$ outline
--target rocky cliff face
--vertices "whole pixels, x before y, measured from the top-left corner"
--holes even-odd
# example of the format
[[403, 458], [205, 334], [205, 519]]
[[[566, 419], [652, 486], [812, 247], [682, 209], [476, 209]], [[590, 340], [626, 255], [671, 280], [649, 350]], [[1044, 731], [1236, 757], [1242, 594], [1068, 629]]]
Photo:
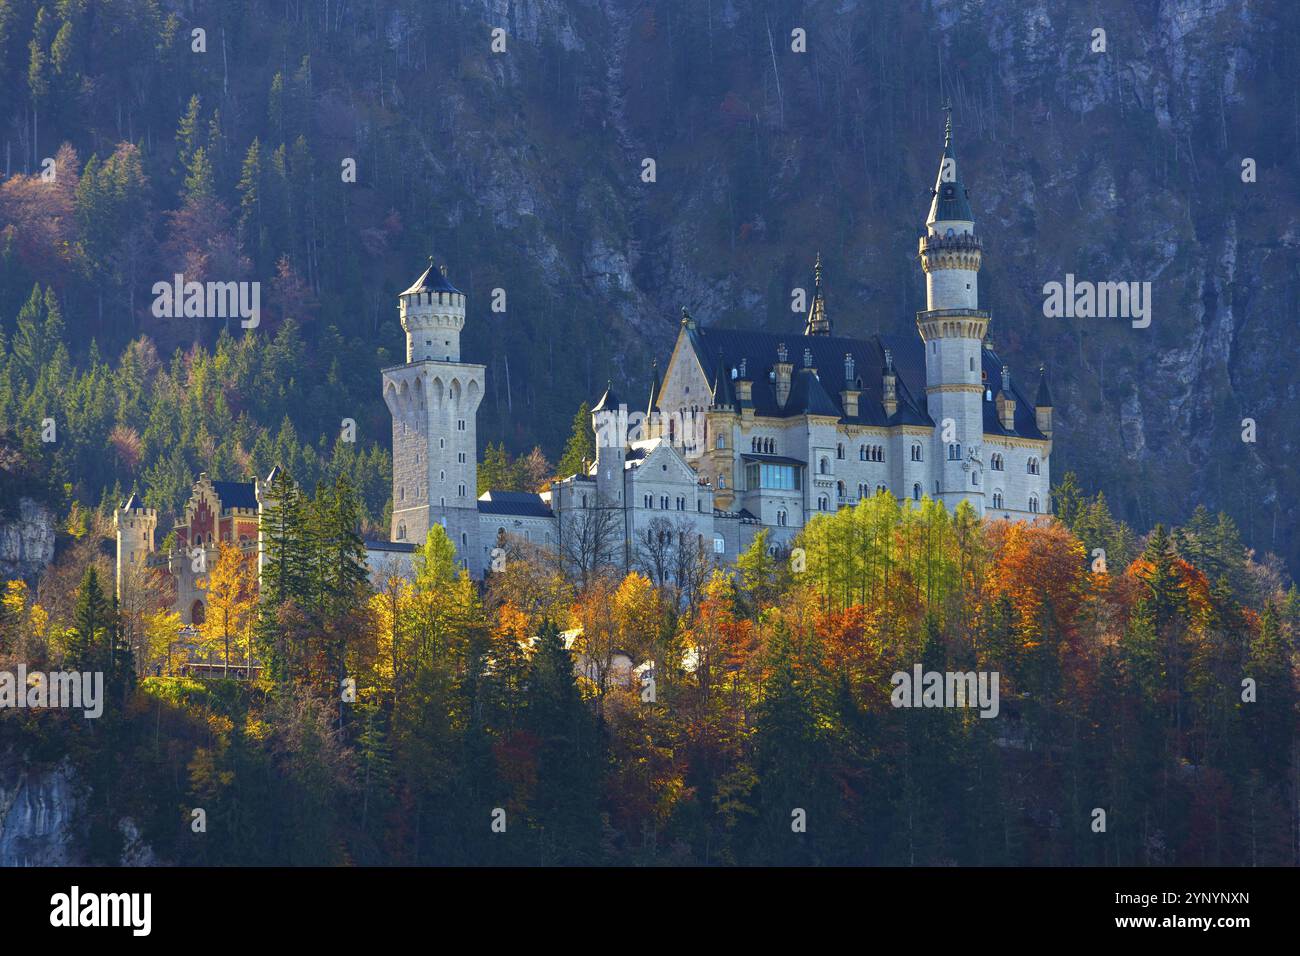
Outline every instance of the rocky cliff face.
[[56, 533], [55, 516], [48, 507], [24, 496], [19, 501], [16, 513], [8, 519], [0, 518], [0, 579], [22, 578], [32, 582], [53, 559]]
[[[800, 331], [790, 293], [808, 285], [815, 251], [824, 254], [831, 320], [840, 334], [910, 333], [924, 296], [916, 249], [942, 142], [943, 102], [952, 101], [958, 153], [986, 249], [980, 304], [993, 312], [990, 337], [1020, 377], [1048, 365], [1058, 408], [1054, 478], [1071, 469], [1138, 527], [1184, 518], [1199, 501], [1233, 515], [1254, 547], [1300, 558], [1284, 503], [1300, 494], [1293, 404], [1298, 381], [1291, 327], [1300, 284], [1300, 151], [1294, 77], [1300, 62], [1300, 6], [1275, 0], [1105, 0], [1083, 5], [1034, 0], [934, 0], [913, 4], [672, 0], [647, 5], [623, 0], [486, 0], [465, 8], [459, 73], [442, 79], [411, 175], [433, 193], [432, 216], [472, 252], [478, 296], [497, 284], [525, 293], [505, 318], [470, 320], [465, 351], [489, 364], [485, 439], [567, 428], [537, 419], [542, 391], [563, 392], [571, 405], [594, 395], [607, 377], [645, 384], [652, 356], [665, 357], [683, 304], [703, 323]], [[1137, 329], [1125, 318], [1046, 318], [1043, 285], [1069, 275], [1095, 282], [1151, 282], [1151, 325]], [[509, 31], [509, 54], [480, 56], [477, 36], [495, 24]], [[793, 31], [804, 31], [807, 53], [793, 51]], [[1256, 441], [1243, 440], [1244, 419], [1254, 420]], [[589, 348], [563, 348], [576, 335]]]
[[0, 866], [55, 866], [76, 865], [82, 862], [78, 849], [81, 839], [76, 822], [80, 801], [74, 789], [74, 774], [68, 762], [46, 769], [28, 769], [11, 753], [0, 754]]

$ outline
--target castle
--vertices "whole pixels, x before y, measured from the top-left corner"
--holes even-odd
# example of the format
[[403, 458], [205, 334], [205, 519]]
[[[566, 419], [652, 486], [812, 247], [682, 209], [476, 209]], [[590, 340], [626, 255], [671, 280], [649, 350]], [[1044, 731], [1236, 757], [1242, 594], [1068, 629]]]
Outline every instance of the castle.
[[949, 117], [938, 176], [918, 253], [926, 280], [927, 308], [916, 315], [917, 337], [848, 338], [834, 335], [817, 258], [815, 284], [802, 336], [706, 328], [685, 313], [662, 381], [656, 371], [646, 405], [631, 410], [609, 386], [592, 411], [596, 459], [581, 473], [561, 477], [543, 494], [489, 492], [476, 500], [475, 414], [483, 394], [484, 366], [461, 361], [459, 338], [465, 319], [465, 295], [432, 266], [399, 298], [408, 362], [383, 371], [384, 396], [393, 418], [394, 479], [393, 542], [422, 542], [434, 521], [446, 528], [463, 562], [476, 574], [486, 573], [507, 534], [542, 544], [570, 557], [629, 568], [637, 562], [637, 547], [668, 519], [674, 536], [691, 535], [719, 561], [731, 560], [764, 528], [773, 547], [788, 543], [813, 514], [838, 510], [883, 490], [916, 502], [926, 495], [953, 509], [964, 499], [981, 515], [1029, 521], [1048, 511], [1053, 406], [1043, 369], [1031, 402], [996, 353], [984, 344], [991, 315], [978, 307], [978, 279], [983, 249], [957, 162]]
[[[391, 542], [366, 542], [371, 570], [409, 572], [411, 555], [436, 522], [446, 530], [462, 563], [478, 577], [490, 570], [510, 536], [547, 547], [584, 565], [636, 566], [639, 546], [670, 529], [676, 540], [692, 540], [719, 562], [731, 561], [765, 528], [772, 548], [788, 544], [812, 516], [840, 509], [882, 491], [917, 502], [926, 495], [952, 509], [965, 500], [981, 515], [1028, 521], [1048, 512], [1053, 406], [1043, 369], [1032, 401], [985, 340], [991, 315], [978, 307], [978, 278], [983, 251], [955, 154], [949, 117], [936, 185], [917, 252], [926, 281], [926, 309], [916, 314], [917, 336], [835, 336], [817, 257], [813, 292], [801, 335], [705, 328], [685, 311], [662, 380], [656, 368], [647, 402], [630, 410], [610, 386], [592, 410], [596, 455], [583, 471], [559, 478], [543, 493], [477, 492], [476, 412], [484, 394], [485, 366], [461, 360], [460, 335], [466, 319], [466, 298], [433, 263], [398, 299], [407, 362], [382, 370], [383, 397], [392, 416], [393, 494]], [[254, 549], [267, 482], [213, 482], [201, 475], [176, 535], [184, 547], [214, 548], [218, 536]], [[149, 559], [157, 518], [133, 496], [117, 513], [119, 590], [125, 568]], [[173, 556], [168, 563], [178, 582], [177, 606], [186, 622], [202, 619], [202, 596], [195, 572]]]

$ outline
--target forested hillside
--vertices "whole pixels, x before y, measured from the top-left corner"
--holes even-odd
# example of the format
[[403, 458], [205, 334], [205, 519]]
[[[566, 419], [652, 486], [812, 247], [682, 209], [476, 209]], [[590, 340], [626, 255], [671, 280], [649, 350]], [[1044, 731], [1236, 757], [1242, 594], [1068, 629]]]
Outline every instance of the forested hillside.
[[[789, 298], [823, 252], [831, 317], [841, 333], [911, 333], [923, 286], [914, 251], [937, 161], [944, 100], [952, 100], [967, 185], [986, 247], [981, 302], [994, 313], [991, 336], [1019, 375], [1048, 364], [1058, 409], [1054, 475], [1073, 469], [1137, 527], [1186, 519], [1196, 501], [1234, 515], [1249, 546], [1298, 558], [1285, 503], [1298, 495], [1289, 320], [1296, 304], [1299, 9], [1279, 0], [1091, 4], [730, 0], [460, 2], [456, 0], [171, 3], [160, 0], [0, 0], [0, 427], [30, 451], [43, 418], [54, 417], [60, 438], [37, 468], [61, 500], [97, 504], [137, 485], [150, 503], [171, 511], [198, 470], [234, 480], [282, 456], [305, 482], [349, 471], [364, 488], [369, 519], [382, 525], [387, 416], [378, 395], [378, 370], [401, 350], [394, 299], [433, 254], [470, 298], [464, 352], [489, 366], [479, 439], [523, 456], [537, 444], [554, 462], [574, 411], [611, 377], [636, 396], [671, 340], [683, 304], [705, 324], [798, 329]], [[1041, 286], [1070, 272], [1089, 279], [1153, 282], [1153, 324], [1043, 318]], [[261, 282], [262, 324], [154, 317], [151, 287], [179, 272], [188, 279]], [[342, 418], [358, 422], [357, 442], [341, 460], [333, 452]], [[1257, 421], [1257, 442], [1242, 442], [1242, 418]], [[1106, 29], [1106, 52], [1092, 50], [1094, 28]], [[807, 53], [793, 51], [793, 29], [805, 30]], [[1257, 163], [1256, 181], [1242, 182], [1245, 157]]]
[[[106, 673], [108, 702], [99, 721], [68, 713], [4, 710], [0, 737], [36, 766], [70, 757], [87, 794], [70, 839], [83, 861], [114, 864], [146, 850], [161, 862], [213, 864], [458, 864], [1295, 865], [1295, 650], [1300, 598], [1247, 555], [1230, 520], [1199, 511], [1185, 528], [1155, 530], [1143, 543], [1068, 478], [1057, 504], [1067, 523], [980, 522], [969, 508], [899, 502], [887, 493], [812, 522], [799, 538], [806, 564], [770, 554], [765, 533], [740, 557], [736, 577], [714, 570], [689, 535], [634, 573], [575, 580], [554, 558], [516, 541], [483, 592], [454, 565], [454, 546], [435, 525], [410, 582], [395, 576], [374, 593], [365, 585], [352, 499], [345, 482], [310, 501], [281, 476], [260, 600], [239, 583], [252, 569], [225, 545], [209, 586], [212, 606], [202, 638], [217, 660], [238, 667], [252, 651], [267, 667], [260, 682], [151, 675], [168, 660], [176, 615], [141, 607], [118, 616], [105, 592], [106, 562], [92, 560], [63, 603], [46, 606], [16, 582], [0, 605], [0, 663], [53, 661]], [[996, 713], [959, 706], [912, 710], [896, 706], [891, 675], [916, 668], [998, 673]], [[649, 662], [651, 680], [619, 668], [624, 658]], [[355, 694], [338, 694], [341, 674], [354, 682]], [[1109, 568], [1085, 561], [1105, 548]]]

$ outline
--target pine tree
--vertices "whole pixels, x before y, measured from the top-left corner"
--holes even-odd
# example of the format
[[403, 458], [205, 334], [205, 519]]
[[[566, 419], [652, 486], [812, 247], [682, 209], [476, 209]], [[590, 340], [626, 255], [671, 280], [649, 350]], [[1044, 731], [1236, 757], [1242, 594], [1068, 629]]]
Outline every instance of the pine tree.
[[557, 475], [562, 478], [583, 472], [584, 462], [589, 463], [595, 460], [595, 443], [590, 421], [591, 416], [589, 404], [584, 402], [580, 407], [573, 421], [571, 433], [562, 456], [557, 466]]
[[109, 669], [111, 664], [112, 642], [111, 626], [114, 615], [113, 610], [102, 588], [95, 567], [91, 565], [87, 567], [78, 590], [73, 617], [73, 627], [68, 639], [68, 656], [71, 669], [92, 671]]

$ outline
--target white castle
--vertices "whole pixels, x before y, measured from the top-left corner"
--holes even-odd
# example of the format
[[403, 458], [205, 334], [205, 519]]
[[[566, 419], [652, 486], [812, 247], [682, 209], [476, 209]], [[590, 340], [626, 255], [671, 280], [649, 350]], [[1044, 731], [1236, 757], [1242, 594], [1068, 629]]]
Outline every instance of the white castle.
[[[461, 361], [460, 336], [466, 317], [466, 296], [432, 265], [398, 298], [407, 362], [382, 371], [383, 392], [393, 423], [393, 510], [390, 542], [366, 542], [374, 579], [410, 571], [412, 554], [438, 523], [455, 543], [460, 561], [477, 576], [489, 571], [511, 537], [547, 547], [588, 570], [603, 563], [630, 570], [657, 538], [693, 542], [720, 563], [732, 560], [765, 528], [773, 549], [787, 545], [814, 514], [832, 512], [883, 491], [916, 502], [927, 496], [951, 508], [967, 500], [979, 515], [1029, 521], [1049, 511], [1049, 458], [1052, 446], [1052, 401], [1042, 369], [1032, 404], [985, 339], [991, 315], [977, 307], [982, 248], [955, 157], [949, 120], [936, 186], [918, 251], [927, 286], [927, 309], [916, 314], [917, 337], [848, 338], [833, 335], [817, 257], [814, 290], [802, 335], [704, 328], [686, 313], [662, 381], [656, 368], [646, 406], [630, 411], [610, 387], [592, 410], [596, 455], [580, 473], [560, 477], [543, 493], [489, 491], [477, 496], [476, 413], [484, 393], [485, 366]], [[177, 587], [175, 606], [186, 624], [202, 623], [206, 613], [205, 579], [223, 540], [260, 555], [261, 521], [272, 476], [230, 483], [199, 476], [168, 555], [155, 552], [156, 513], [133, 495], [116, 511], [118, 591], [145, 568], [165, 568]]]
[[812, 515], [847, 507], [882, 490], [917, 502], [925, 495], [951, 508], [967, 500], [979, 515], [1026, 521], [1048, 512], [1053, 405], [1042, 368], [1032, 404], [997, 354], [984, 343], [991, 315], [977, 306], [982, 249], [956, 159], [949, 118], [938, 178], [918, 253], [926, 279], [927, 308], [915, 316], [919, 337], [850, 338], [833, 335], [817, 256], [815, 286], [802, 335], [706, 328], [683, 311], [681, 329], [661, 382], [657, 369], [645, 410], [629, 411], [610, 387], [592, 410], [596, 459], [539, 494], [489, 491], [476, 497], [476, 413], [484, 392], [485, 366], [461, 361], [460, 336], [466, 316], [466, 296], [432, 265], [399, 298], [407, 362], [382, 371], [384, 396], [393, 419], [393, 542], [372, 545], [372, 553], [413, 551], [436, 522], [444, 527], [464, 564], [477, 576], [489, 570], [509, 535], [583, 560], [629, 568], [637, 563], [639, 545], [670, 526], [674, 536], [691, 535], [720, 561], [732, 560], [764, 528], [774, 548], [788, 543]]

